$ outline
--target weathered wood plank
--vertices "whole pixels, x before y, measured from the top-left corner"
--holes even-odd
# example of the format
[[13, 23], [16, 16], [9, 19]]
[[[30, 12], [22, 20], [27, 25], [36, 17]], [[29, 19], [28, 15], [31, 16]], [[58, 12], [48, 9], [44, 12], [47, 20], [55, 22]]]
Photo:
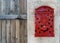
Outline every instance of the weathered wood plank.
[[1, 27], [2, 23], [0, 19], [0, 43], [2, 43], [2, 25]]
[[7, 35], [7, 43], [11, 43], [11, 31], [10, 27], [11, 29], [10, 20], [5, 21], [8, 23], [6, 23]]
[[25, 43], [24, 38], [25, 38], [24, 33], [25, 35], [25, 21], [24, 20], [20, 20], [20, 43]]
[[22, 22], [24, 21], [20, 20], [20, 33], [19, 31], [20, 35], [20, 43], [24, 43], [22, 41], [23, 35], [22, 37], [23, 32], [22, 34], [23, 30], [22, 32], [23, 27], [23, 23]]
[[20, 13], [25, 14], [27, 13], [27, 0], [19, 0], [20, 4]]
[[25, 23], [24, 26], [25, 24], [24, 29], [24, 42], [27, 43], [27, 20], [23, 20], [25, 21]]
[[21, 14], [17, 15], [19, 14], [12, 15], [8, 15], [4, 14], [6, 15], [2, 14], [4, 15], [0, 15], [0, 20], [3, 20], [1, 19], [6, 20], [7, 19], [8, 20], [13, 19], [11, 20], [16, 19], [25, 19], [23, 20], [27, 19], [27, 14]]
[[6, 43], [7, 39], [6, 41], [6, 20], [2, 20], [2, 43]]
[[11, 43], [16, 43], [16, 20], [11, 20]]
[[19, 35], [20, 36], [19, 34], [20, 30], [19, 32], [20, 27], [20, 23], [19, 20], [16, 20], [16, 43], [20, 43], [20, 39]]
[[2, 28], [2, 36], [1, 35], [0, 37], [2, 37], [2, 42], [3, 43], [27, 43], [27, 21], [23, 20], [10, 20], [12, 21], [9, 20], [5, 21], [7, 20], [2, 20], [2, 26], [0, 21], [0, 25], [3, 27], [1, 27], [0, 28]]
[[23, 0], [23, 7], [22, 12], [26, 14], [27, 12], [27, 0]]

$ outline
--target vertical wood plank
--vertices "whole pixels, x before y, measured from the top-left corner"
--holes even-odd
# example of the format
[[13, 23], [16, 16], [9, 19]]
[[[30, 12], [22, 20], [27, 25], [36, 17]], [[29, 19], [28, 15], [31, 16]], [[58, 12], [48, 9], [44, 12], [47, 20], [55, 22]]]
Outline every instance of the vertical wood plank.
[[25, 43], [24, 40], [24, 23], [26, 23], [22, 20], [20, 20], [20, 43]]
[[22, 13], [27, 13], [27, 0], [23, 0], [23, 6], [21, 7], [23, 7], [22, 11], [24, 12]]
[[20, 24], [20, 27], [19, 32], [20, 30], [19, 35], [20, 35], [19, 38], [20, 36], [20, 41], [18, 42], [22, 43], [21, 40], [21, 35], [22, 37], [21, 31], [22, 33], [21, 28], [21, 20], [19, 20]]
[[24, 31], [24, 42], [27, 43], [27, 20], [23, 20], [25, 21], [25, 23], [24, 26], [25, 24]]
[[24, 41], [23, 39], [24, 43], [27, 43], [27, 21], [26, 20], [22, 20], [24, 21], [23, 33], [25, 33], [23, 35], [23, 37]]
[[0, 14], [2, 14], [2, 8], [1, 10], [2, 5], [1, 2], [2, 4], [1, 0], [0, 1]]
[[6, 21], [4, 20], [2, 20], [2, 43], [6, 43], [6, 27], [5, 24], [6, 26]]
[[11, 43], [16, 43], [16, 21], [15, 20], [11, 20]]
[[23, 13], [21, 14], [26, 13], [27, 13], [27, 0], [21, 0], [19, 1], [20, 5], [19, 8], [20, 6], [20, 13]]
[[19, 34], [20, 30], [19, 32], [20, 27], [20, 23], [19, 20], [16, 20], [16, 43], [20, 43], [20, 39], [19, 35], [20, 36]]
[[23, 22], [22, 26], [23, 25], [21, 29], [22, 29], [22, 43], [25, 43], [24, 39], [25, 37], [25, 20], [21, 20], [23, 21], [22, 24]]
[[0, 43], [2, 43], [2, 25], [1, 27], [2, 23], [0, 19]]
[[7, 32], [7, 43], [11, 43], [11, 32], [10, 25], [11, 27], [10, 22], [10, 20], [5, 21], [7, 22], [6, 26]]
[[19, 7], [20, 13], [22, 13], [22, 5], [21, 7], [22, 3], [22, 0], [19, 0], [20, 7], [19, 5], [20, 9]]
[[20, 35], [20, 43], [22, 43], [22, 20], [20, 20], [20, 33], [19, 31]]

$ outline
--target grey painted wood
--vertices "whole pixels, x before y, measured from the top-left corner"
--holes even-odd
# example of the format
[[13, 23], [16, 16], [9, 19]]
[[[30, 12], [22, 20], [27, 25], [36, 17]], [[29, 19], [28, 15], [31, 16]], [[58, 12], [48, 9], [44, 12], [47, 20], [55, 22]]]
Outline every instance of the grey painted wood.
[[[1, 5], [0, 6], [1, 6], [3, 7], [0, 7], [1, 8], [0, 11], [1, 11], [2, 8], [2, 13], [2, 14], [6, 14], [4, 15], [9, 14], [7, 15], [14, 14], [19, 14], [23, 13], [21, 14], [26, 14], [27, 12], [27, 0], [1, 0], [0, 1]], [[1, 2], [2, 1], [2, 4]], [[19, 12], [20, 12], [21, 13], [19, 13]], [[1, 13], [0, 13], [0, 14], [1, 14]]]
[[27, 0], [19, 0], [20, 5], [19, 3], [20, 7], [19, 10], [20, 8], [19, 12], [23, 14], [26, 14], [27, 12]]
[[5, 3], [3, 4], [5, 4], [4, 7], [5, 5], [4, 12], [2, 13], [9, 14], [10, 8], [10, 0], [4, 0]]
[[1, 2], [2, 4], [1, 0], [0, 1], [0, 12], [2, 15], [2, 11], [1, 6], [2, 5]]
[[0, 19], [0, 43], [2, 43], [2, 21]]
[[0, 15], [0, 20], [3, 19], [27, 19], [27, 14], [22, 14], [18, 15], [17, 14], [13, 15]]

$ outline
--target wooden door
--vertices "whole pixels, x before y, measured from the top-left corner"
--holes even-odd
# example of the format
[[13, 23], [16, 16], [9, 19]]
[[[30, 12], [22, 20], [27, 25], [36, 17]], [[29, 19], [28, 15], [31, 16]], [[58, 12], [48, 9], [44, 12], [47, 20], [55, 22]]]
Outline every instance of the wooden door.
[[[12, 19], [8, 20], [0, 20], [0, 43], [27, 43], [27, 20], [22, 20], [18, 19], [10, 20]], [[19, 10], [20, 8], [19, 13], [23, 13], [21, 14], [26, 13], [27, 13], [26, 10], [26, 0], [19, 0], [19, 4], [20, 2], [19, 6], [20, 4], [19, 8], [20, 6]], [[0, 8], [0, 13], [2, 13], [2, 10]], [[0, 3], [1, 3], [1, 2], [0, 1]], [[21, 6], [21, 4], [22, 4], [22, 5]], [[7, 9], [7, 11], [8, 11], [8, 10]]]

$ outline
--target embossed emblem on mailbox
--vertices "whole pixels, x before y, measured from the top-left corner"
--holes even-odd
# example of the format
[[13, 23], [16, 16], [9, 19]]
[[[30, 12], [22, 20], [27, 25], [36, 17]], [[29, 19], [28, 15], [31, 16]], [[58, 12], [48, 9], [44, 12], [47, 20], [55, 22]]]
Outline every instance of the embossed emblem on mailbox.
[[35, 37], [54, 37], [54, 9], [48, 6], [40, 6], [39, 8], [35, 9]]

